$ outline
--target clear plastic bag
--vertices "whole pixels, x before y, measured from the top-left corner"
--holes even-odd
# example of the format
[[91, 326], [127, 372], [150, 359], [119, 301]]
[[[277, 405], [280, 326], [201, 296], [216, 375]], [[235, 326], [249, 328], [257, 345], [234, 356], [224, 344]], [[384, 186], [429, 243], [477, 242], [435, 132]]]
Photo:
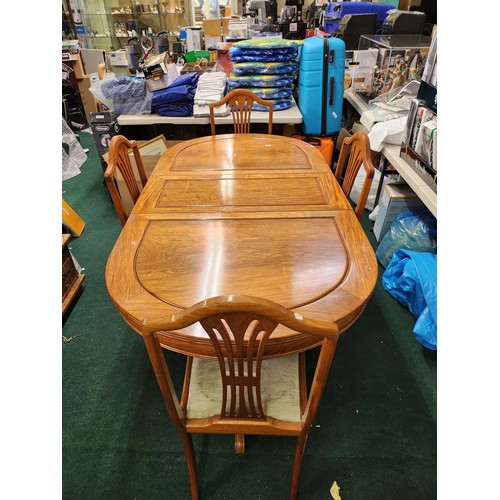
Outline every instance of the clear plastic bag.
[[383, 267], [387, 267], [395, 251], [401, 249], [433, 253], [437, 253], [437, 222], [433, 215], [427, 210], [416, 212], [409, 211], [401, 214], [396, 218], [387, 232], [382, 239], [376, 251], [376, 255], [380, 263]]
[[372, 110], [378, 106], [390, 106], [395, 112], [403, 110], [408, 111], [412, 101], [417, 95], [420, 85], [420, 81], [413, 80], [401, 86], [390, 90], [377, 96], [369, 101], [369, 106]]
[[139, 78], [129, 77], [115, 77], [113, 74], [104, 80], [100, 80], [93, 82], [90, 88], [91, 93], [111, 111], [120, 114], [127, 114], [138, 115], [151, 113], [152, 92], [149, 91], [144, 80]]

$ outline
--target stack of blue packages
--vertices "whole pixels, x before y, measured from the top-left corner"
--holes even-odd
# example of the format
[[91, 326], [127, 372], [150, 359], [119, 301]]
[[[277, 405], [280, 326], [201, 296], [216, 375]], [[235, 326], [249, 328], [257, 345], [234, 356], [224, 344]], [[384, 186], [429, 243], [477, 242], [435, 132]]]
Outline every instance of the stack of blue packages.
[[167, 88], [159, 90], [153, 92], [152, 105], [152, 112], [164, 116], [187, 117], [193, 115], [194, 98], [195, 96], [199, 77], [199, 73], [195, 72], [182, 75], [175, 79]]
[[[229, 55], [233, 69], [228, 82], [230, 90], [237, 88], [247, 88], [261, 98], [273, 101], [273, 111], [291, 108], [294, 83], [298, 69], [298, 50], [302, 40], [290, 40], [262, 37], [243, 41], [235, 43], [229, 50]], [[267, 111], [266, 107], [254, 102], [253, 109], [257, 111]]]

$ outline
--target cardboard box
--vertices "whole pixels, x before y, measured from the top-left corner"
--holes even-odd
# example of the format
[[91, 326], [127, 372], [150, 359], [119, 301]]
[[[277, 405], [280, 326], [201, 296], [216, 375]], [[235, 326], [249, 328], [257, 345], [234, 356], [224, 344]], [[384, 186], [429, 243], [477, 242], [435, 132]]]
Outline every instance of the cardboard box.
[[203, 31], [205, 37], [219, 37], [219, 41], [223, 41], [223, 37], [229, 35], [229, 23], [232, 18], [228, 17], [227, 18], [207, 19], [203, 20]]
[[[162, 134], [148, 141], [136, 141], [138, 145], [146, 175], [148, 179], [151, 175], [158, 161], [163, 153], [170, 147], [171, 147], [183, 141], [167, 141]], [[133, 208], [134, 204], [131, 198], [124, 179], [118, 169], [116, 175], [117, 186], [121, 196], [126, 214], [129, 215]], [[131, 149], [129, 155], [135, 178], [139, 191], [141, 193], [143, 188], [136, 165], [135, 158]], [[103, 157], [107, 163], [109, 156], [107, 152]]]
[[425, 207], [424, 203], [420, 200], [412, 189], [404, 182], [387, 183], [383, 188], [379, 203], [379, 209], [373, 229], [374, 234], [377, 240], [380, 241], [393, 223], [397, 216], [407, 211], [415, 211]]

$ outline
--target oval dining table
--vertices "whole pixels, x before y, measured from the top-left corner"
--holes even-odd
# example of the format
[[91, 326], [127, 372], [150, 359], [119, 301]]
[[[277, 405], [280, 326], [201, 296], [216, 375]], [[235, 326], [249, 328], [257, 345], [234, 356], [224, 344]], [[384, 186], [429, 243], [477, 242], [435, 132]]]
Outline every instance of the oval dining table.
[[[222, 295], [249, 295], [269, 299], [305, 317], [337, 323], [341, 333], [348, 329], [360, 316], [373, 292], [377, 277], [376, 256], [349, 202], [320, 152], [307, 142], [283, 136], [259, 134], [227, 134], [198, 138], [180, 143], [163, 153], [149, 179], [114, 246], [107, 262], [105, 279], [110, 297], [129, 326], [139, 334], [143, 334], [143, 324], [173, 315], [204, 299]], [[209, 337], [198, 324], [186, 329], [167, 333], [165, 348], [191, 356], [213, 358], [213, 349]], [[319, 341], [280, 326], [268, 343], [265, 355], [271, 358], [305, 351], [316, 346]]]

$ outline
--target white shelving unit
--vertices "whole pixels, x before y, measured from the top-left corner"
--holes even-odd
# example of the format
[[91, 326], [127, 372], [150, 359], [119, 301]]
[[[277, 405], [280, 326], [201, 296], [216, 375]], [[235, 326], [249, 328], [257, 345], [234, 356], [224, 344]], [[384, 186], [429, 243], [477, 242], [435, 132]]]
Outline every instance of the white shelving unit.
[[[381, 153], [397, 171], [436, 218], [437, 218], [437, 195], [430, 183], [426, 183], [409, 164], [400, 157], [400, 145], [388, 145], [382, 147]], [[369, 108], [366, 102], [356, 92], [346, 91], [344, 97], [356, 110], [360, 115]]]

